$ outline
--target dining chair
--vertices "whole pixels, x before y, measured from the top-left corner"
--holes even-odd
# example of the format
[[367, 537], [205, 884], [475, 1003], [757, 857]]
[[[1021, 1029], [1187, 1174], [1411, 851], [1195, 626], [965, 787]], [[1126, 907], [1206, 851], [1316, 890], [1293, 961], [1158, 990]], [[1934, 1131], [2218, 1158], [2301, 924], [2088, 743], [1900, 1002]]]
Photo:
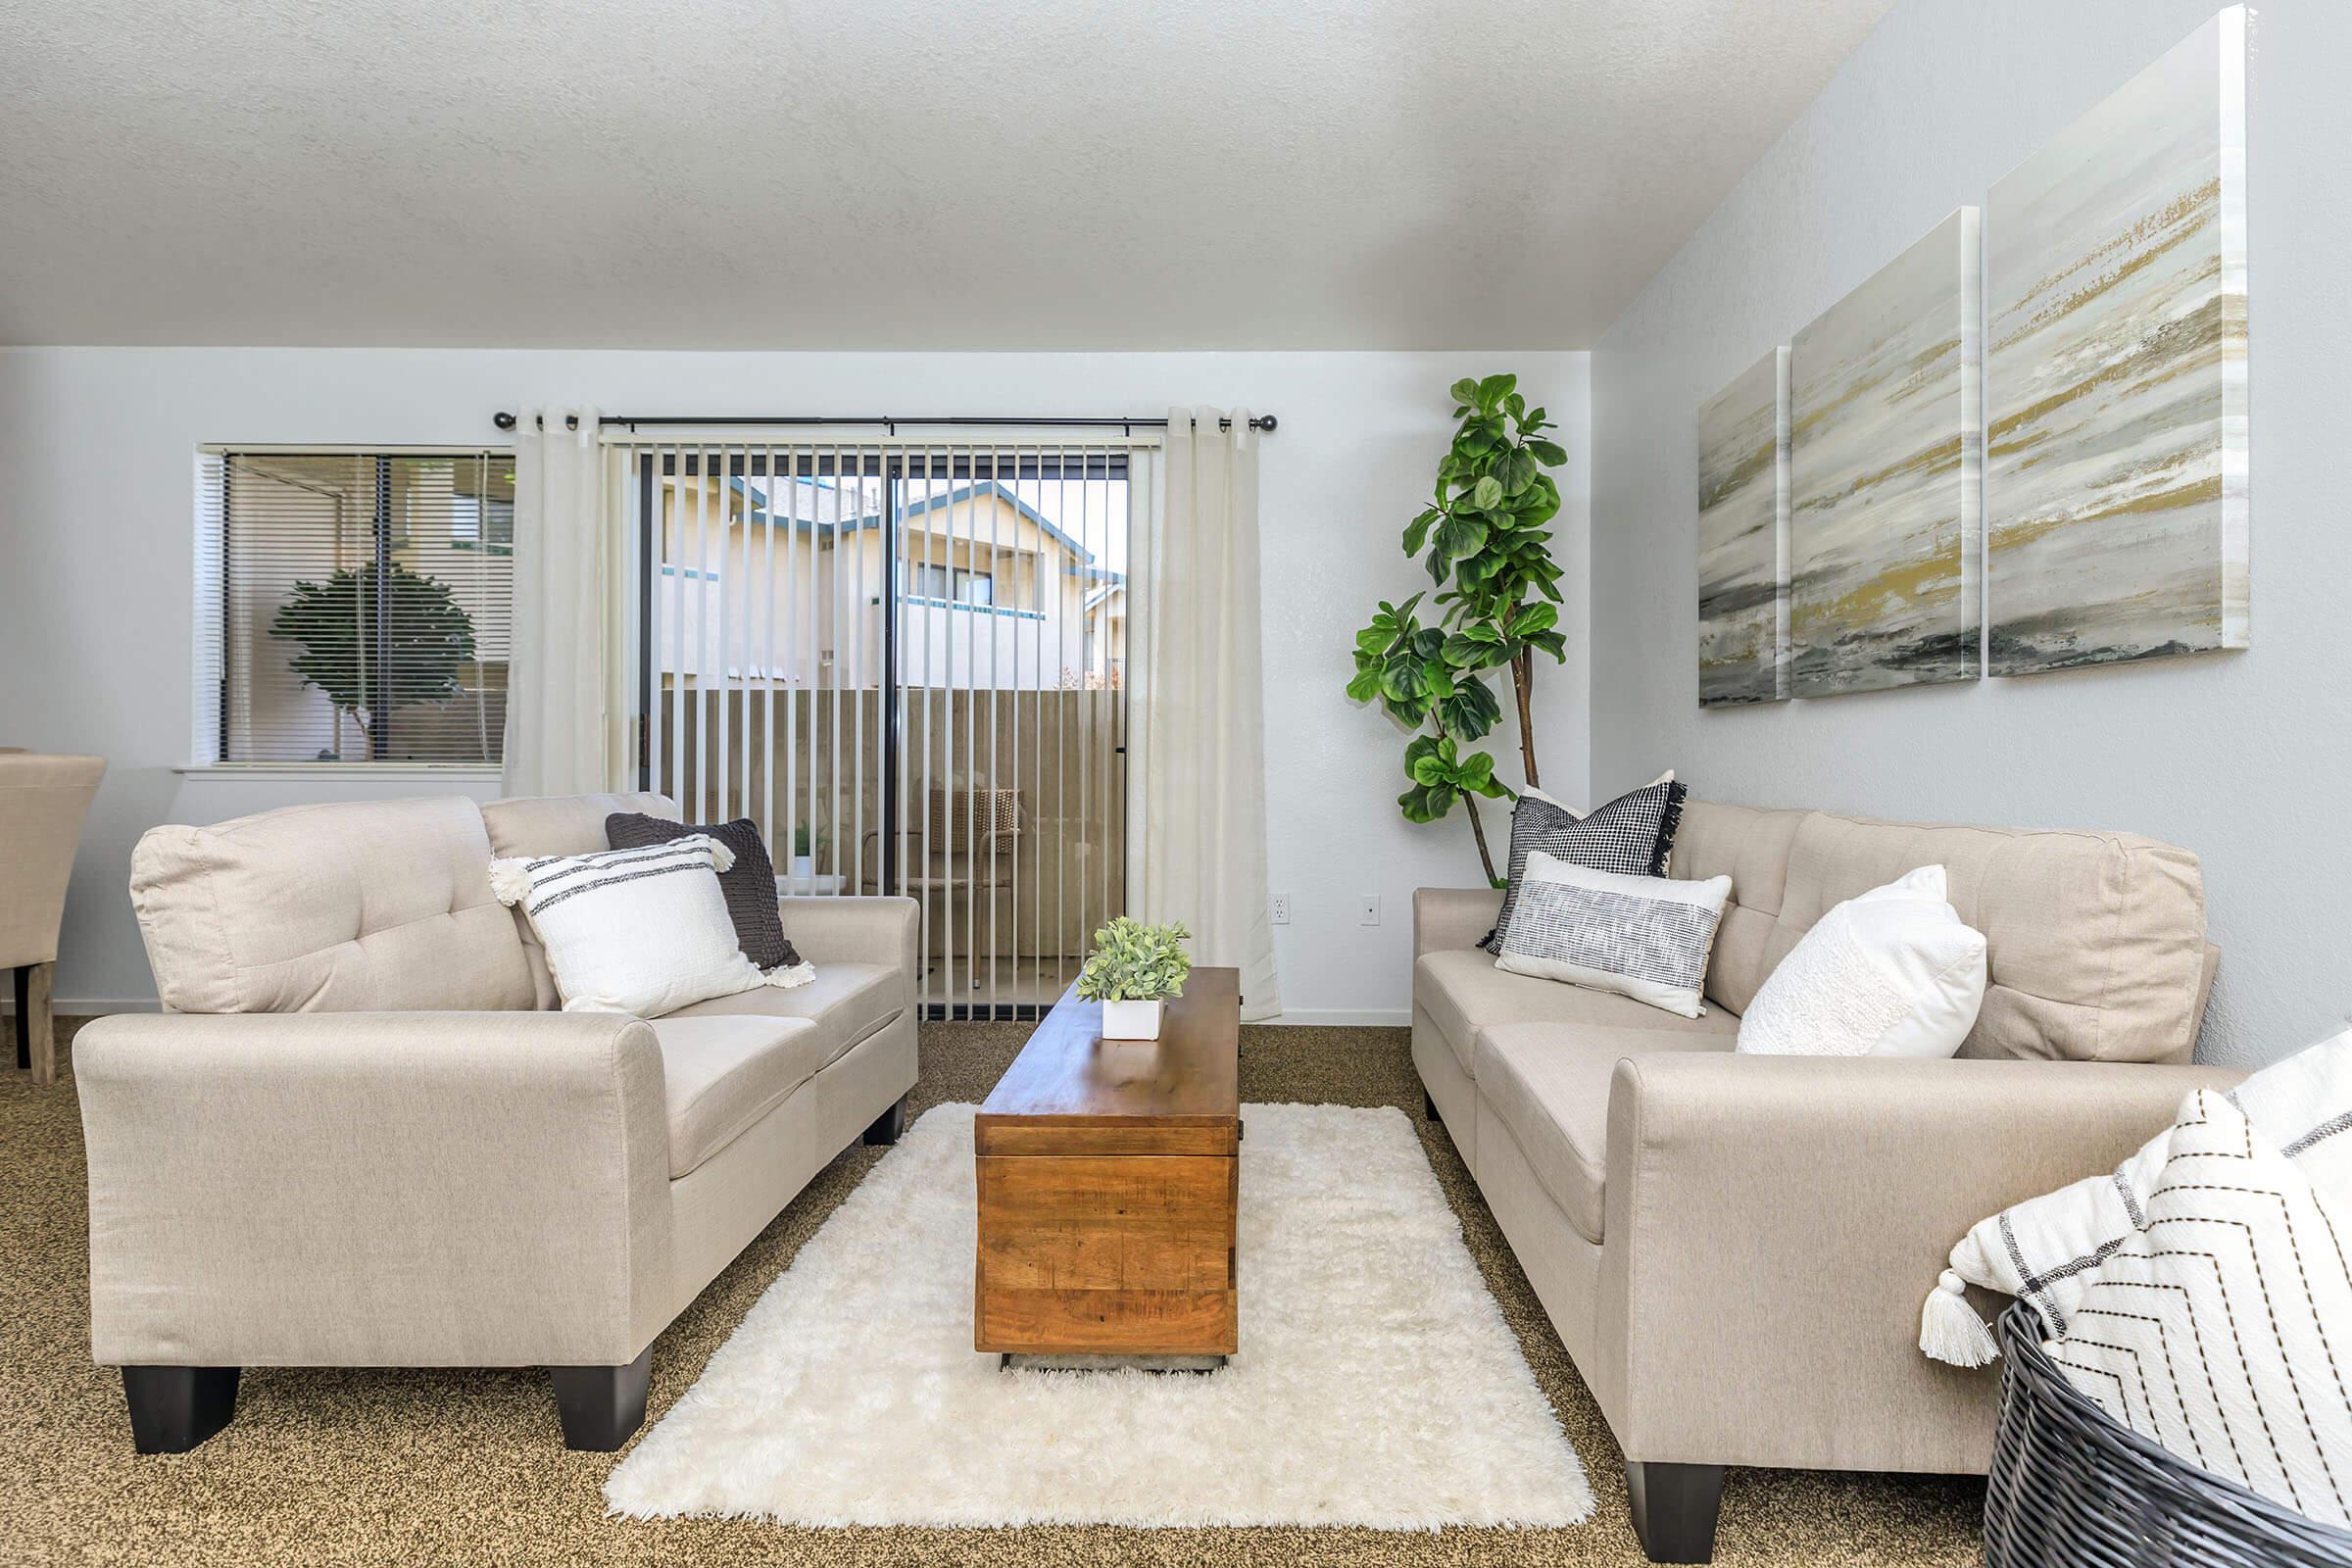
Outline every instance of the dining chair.
[[0, 968], [13, 971], [18, 1067], [29, 1068], [37, 1085], [51, 1084], [56, 1077], [53, 1006], [53, 977], [66, 893], [84, 818], [105, 769], [104, 759], [0, 750]]

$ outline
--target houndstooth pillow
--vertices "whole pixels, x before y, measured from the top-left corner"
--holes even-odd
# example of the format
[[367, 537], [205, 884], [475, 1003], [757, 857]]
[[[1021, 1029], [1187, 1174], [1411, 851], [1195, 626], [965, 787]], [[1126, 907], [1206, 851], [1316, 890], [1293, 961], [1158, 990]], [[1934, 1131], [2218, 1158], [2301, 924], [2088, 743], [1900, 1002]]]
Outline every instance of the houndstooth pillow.
[[1529, 854], [1521, 897], [1502, 937], [1497, 968], [1614, 993], [1691, 1018], [1704, 1014], [1701, 997], [1711, 946], [1733, 884], [1727, 875], [1696, 882], [1624, 875], [1576, 866], [1539, 850]]
[[1687, 790], [1669, 773], [1582, 815], [1532, 787], [1521, 794], [1514, 808], [1505, 892], [1494, 927], [1480, 946], [1499, 957], [1503, 934], [1511, 921], [1530, 854], [1539, 851], [1570, 863], [1621, 875], [1664, 877]]

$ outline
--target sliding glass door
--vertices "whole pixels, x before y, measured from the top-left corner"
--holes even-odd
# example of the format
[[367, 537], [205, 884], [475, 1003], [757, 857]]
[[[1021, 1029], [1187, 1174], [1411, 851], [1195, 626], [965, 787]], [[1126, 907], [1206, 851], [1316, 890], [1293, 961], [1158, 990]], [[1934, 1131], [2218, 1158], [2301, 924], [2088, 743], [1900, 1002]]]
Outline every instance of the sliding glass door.
[[755, 819], [788, 895], [905, 894], [923, 906], [923, 1002], [935, 1017], [1022, 1017], [1049, 1005], [1074, 977], [1096, 928], [1124, 907], [1127, 847], [1126, 697], [1132, 525], [1152, 454], [1130, 446], [684, 443], [633, 446], [633, 519], [641, 542], [638, 600], [642, 777], [695, 820]]

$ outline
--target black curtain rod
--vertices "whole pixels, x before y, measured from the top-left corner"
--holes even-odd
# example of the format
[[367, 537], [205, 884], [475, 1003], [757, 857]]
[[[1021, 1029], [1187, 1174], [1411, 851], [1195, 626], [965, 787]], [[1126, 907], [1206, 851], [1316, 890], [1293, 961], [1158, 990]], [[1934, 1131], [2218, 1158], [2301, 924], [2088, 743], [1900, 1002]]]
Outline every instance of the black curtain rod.
[[[744, 426], [766, 425], [801, 426], [878, 425], [895, 433], [898, 424], [928, 426], [1165, 428], [1171, 422], [1166, 417], [1084, 417], [1074, 418], [959, 416], [939, 418], [911, 418], [885, 416], [600, 416], [599, 426], [625, 426], [633, 430], [641, 426]], [[1250, 417], [1250, 428], [1269, 434], [1278, 428], [1278, 418], [1270, 414]], [[514, 430], [518, 421], [515, 413], [501, 411], [494, 415], [494, 424], [501, 430]], [[565, 416], [566, 428], [577, 429], [577, 416]], [[1220, 417], [1219, 428], [1231, 428], [1231, 419]]]

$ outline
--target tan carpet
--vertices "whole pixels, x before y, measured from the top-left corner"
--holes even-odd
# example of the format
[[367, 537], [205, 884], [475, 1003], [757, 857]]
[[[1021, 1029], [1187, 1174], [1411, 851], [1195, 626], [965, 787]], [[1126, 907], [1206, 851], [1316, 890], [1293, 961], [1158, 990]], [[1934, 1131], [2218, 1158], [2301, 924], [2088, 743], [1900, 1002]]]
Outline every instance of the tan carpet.
[[[77, 1109], [70, 1077], [39, 1093], [23, 1073], [0, 1072], [0, 1563], [54, 1564], [368, 1563], [958, 1564], [1638, 1564], [1615, 1445], [1441, 1128], [1423, 1127], [1425, 1145], [1480, 1266], [1591, 1476], [1599, 1506], [1593, 1523], [1563, 1531], [1454, 1530], [1419, 1536], [1353, 1530], [1137, 1531], [1086, 1526], [968, 1532], [887, 1529], [813, 1531], [727, 1521], [630, 1522], [606, 1517], [598, 1489], [616, 1457], [564, 1451], [543, 1373], [251, 1370], [232, 1426], [188, 1455], [140, 1459], [131, 1453], [119, 1377], [88, 1362], [85, 1189]], [[1717, 1558], [1721, 1564], [1958, 1564], [1978, 1561], [1981, 1481], [1737, 1470], [1728, 1478]], [[883, 1152], [855, 1147], [834, 1162], [657, 1343], [649, 1424], [685, 1391], [768, 1283]], [[1242, 1094], [1249, 1100], [1422, 1105], [1403, 1031], [1253, 1027], [1245, 1032]], [[924, 1032], [917, 1105], [983, 1098], [1027, 1034], [1027, 1025], [933, 1025]]]

